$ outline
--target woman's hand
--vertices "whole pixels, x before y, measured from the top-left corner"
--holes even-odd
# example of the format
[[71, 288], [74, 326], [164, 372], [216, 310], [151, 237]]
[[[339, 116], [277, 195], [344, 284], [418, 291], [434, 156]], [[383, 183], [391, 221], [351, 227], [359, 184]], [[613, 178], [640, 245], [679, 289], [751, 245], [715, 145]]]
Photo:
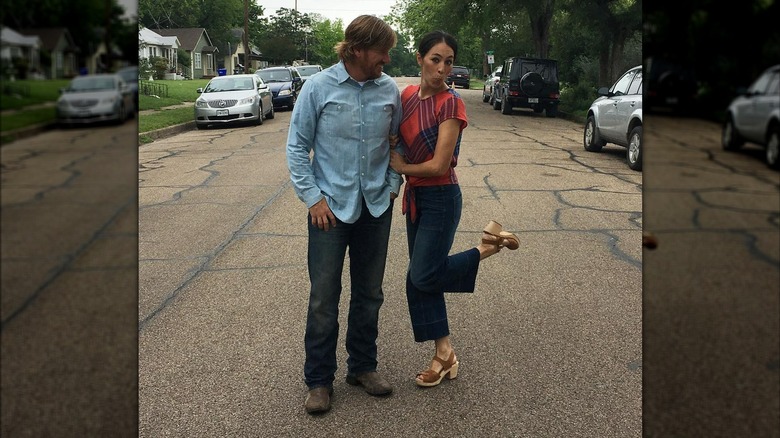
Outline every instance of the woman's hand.
[[393, 150], [391, 150], [390, 153], [390, 164], [389, 162], [390, 167], [398, 173], [403, 174], [402, 170], [405, 165], [408, 164], [404, 156]]
[[399, 136], [397, 135], [389, 135], [389, 144], [391, 149], [395, 148], [397, 145], [399, 141]]

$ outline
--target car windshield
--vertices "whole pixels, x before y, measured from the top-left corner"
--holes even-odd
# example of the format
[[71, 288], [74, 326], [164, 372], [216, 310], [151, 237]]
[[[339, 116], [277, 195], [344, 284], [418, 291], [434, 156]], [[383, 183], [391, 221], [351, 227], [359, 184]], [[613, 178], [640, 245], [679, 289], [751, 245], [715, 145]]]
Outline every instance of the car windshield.
[[313, 66], [300, 66], [302, 67], [297, 67], [297, 69], [302, 76], [310, 76], [320, 71], [319, 67]]
[[109, 77], [98, 78], [90, 77], [80, 77], [73, 80], [68, 88], [68, 91], [73, 92], [86, 92], [104, 90], [110, 90], [115, 89], [115, 82], [113, 78]]
[[204, 90], [204, 93], [233, 91], [250, 90], [254, 88], [251, 76], [246, 78], [228, 78], [212, 79]]
[[452, 73], [455, 74], [462, 74], [460, 75], [468, 74], [468, 69], [461, 67], [453, 67]]
[[536, 62], [520, 62], [520, 72], [519, 77], [523, 77], [527, 73], [531, 72], [535, 72], [542, 76], [543, 79], [547, 81], [557, 81], [557, 70], [556, 65], [548, 63]]
[[256, 72], [255, 74], [261, 77], [263, 81], [268, 83], [273, 82], [292, 82], [291, 76], [289, 71], [285, 69], [280, 70], [261, 70]]
[[138, 82], [138, 70], [136, 69], [124, 69], [118, 71], [117, 74], [121, 76], [126, 82]]

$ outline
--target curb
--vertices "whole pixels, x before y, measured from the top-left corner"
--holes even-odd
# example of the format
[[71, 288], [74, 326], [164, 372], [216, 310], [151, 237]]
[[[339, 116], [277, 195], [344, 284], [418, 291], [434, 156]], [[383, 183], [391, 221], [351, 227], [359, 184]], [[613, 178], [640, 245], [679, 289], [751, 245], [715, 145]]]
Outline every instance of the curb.
[[196, 129], [196, 125], [194, 121], [193, 121], [158, 129], [142, 133], [139, 133], [139, 145], [142, 144], [141, 141], [142, 138], [148, 138], [152, 140], [161, 139], [176, 135], [183, 132], [191, 130]]
[[8, 144], [21, 139], [31, 137], [52, 129], [56, 127], [57, 123], [48, 122], [17, 129], [0, 133], [1, 140], [0, 146]]

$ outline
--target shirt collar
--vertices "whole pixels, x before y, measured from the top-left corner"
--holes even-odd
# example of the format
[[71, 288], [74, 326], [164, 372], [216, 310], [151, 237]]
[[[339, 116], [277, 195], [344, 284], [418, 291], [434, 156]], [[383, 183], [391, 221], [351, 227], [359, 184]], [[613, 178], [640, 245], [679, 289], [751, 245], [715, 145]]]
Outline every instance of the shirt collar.
[[[340, 60], [336, 67], [336, 72], [339, 85], [340, 84], [347, 81], [351, 79], [356, 83], [358, 82], [351, 78], [347, 71], [343, 60]], [[377, 85], [381, 85], [386, 81], [386, 76], [383, 71], [383, 74], [379, 78], [373, 79], [366, 81], [366, 83], [373, 82]]]

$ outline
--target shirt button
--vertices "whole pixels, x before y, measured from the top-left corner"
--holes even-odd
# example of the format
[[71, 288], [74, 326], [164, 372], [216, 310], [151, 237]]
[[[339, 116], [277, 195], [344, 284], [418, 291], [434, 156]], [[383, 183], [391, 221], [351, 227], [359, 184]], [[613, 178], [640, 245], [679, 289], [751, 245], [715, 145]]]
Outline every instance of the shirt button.
[[365, 156], [360, 157], [363, 159], [365, 159]]

